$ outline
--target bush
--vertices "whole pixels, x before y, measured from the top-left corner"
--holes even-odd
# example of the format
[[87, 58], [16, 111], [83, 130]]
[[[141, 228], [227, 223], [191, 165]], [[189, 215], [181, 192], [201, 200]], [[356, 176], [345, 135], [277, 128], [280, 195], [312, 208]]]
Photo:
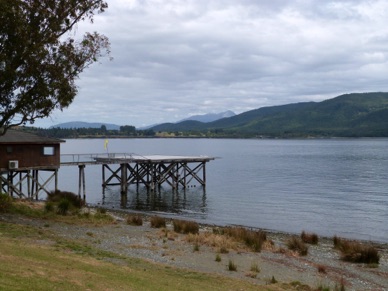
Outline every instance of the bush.
[[70, 208], [71, 203], [70, 202], [67, 198], [63, 198], [58, 202], [57, 209], [57, 213], [62, 215], [66, 215], [68, 212]]
[[306, 245], [300, 238], [293, 236], [287, 242], [287, 247], [291, 250], [296, 251], [300, 254], [298, 255], [304, 256], [308, 254], [308, 248]]
[[333, 239], [334, 247], [340, 250], [341, 254], [341, 259], [345, 261], [356, 263], [375, 264], [379, 264], [380, 256], [377, 249], [370, 245], [365, 245], [358, 242], [345, 240], [335, 236]]
[[151, 227], [156, 228], [166, 227], [166, 222], [165, 218], [156, 216], [152, 216], [154, 217], [151, 217], [150, 222]]
[[238, 240], [242, 241], [249, 247], [254, 251], [259, 252], [260, 252], [263, 244], [267, 237], [266, 238], [266, 233], [262, 231], [256, 231], [248, 230], [244, 228], [240, 227], [229, 227], [224, 229], [224, 233]]
[[53, 212], [55, 208], [55, 206], [53, 202], [47, 201], [45, 204], [44, 208], [45, 212]]
[[173, 223], [174, 231], [180, 233], [189, 234], [187, 233], [197, 234], [199, 231], [199, 226], [197, 222], [180, 220], [173, 220]]
[[51, 202], [58, 203], [63, 199], [67, 199], [72, 206], [78, 208], [84, 207], [85, 203], [77, 194], [71, 192], [56, 190], [57, 191], [52, 191], [49, 193], [48, 194], [47, 201]]
[[131, 215], [131, 214], [127, 216], [127, 224], [132, 225], [139, 226], [143, 225], [143, 220], [141, 216], [137, 215]]
[[237, 271], [237, 265], [231, 260], [229, 260], [228, 269], [230, 271]]
[[13, 199], [12, 198], [12, 197], [7, 194], [0, 193], [0, 213], [3, 212], [3, 213], [8, 211], [10, 208], [12, 204]]
[[307, 233], [304, 231], [302, 231], [301, 236], [302, 241], [305, 243], [311, 244], [315, 245], [318, 244], [318, 235], [314, 233]]

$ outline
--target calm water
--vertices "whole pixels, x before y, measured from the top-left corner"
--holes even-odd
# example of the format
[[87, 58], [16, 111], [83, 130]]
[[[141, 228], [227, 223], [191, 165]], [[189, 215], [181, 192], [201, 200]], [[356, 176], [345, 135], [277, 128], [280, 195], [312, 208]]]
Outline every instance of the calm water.
[[[220, 224], [234, 224], [297, 233], [305, 230], [328, 236], [336, 234], [344, 237], [388, 242], [388, 139], [341, 139], [319, 140], [241, 140], [219, 139], [110, 139], [109, 144], [109, 152], [124, 153], [178, 155], [206, 155], [220, 158], [207, 164], [207, 184], [206, 191], [199, 187], [193, 187], [173, 193], [167, 185], [157, 194], [149, 194], [142, 186], [138, 192], [134, 186], [130, 187], [126, 201], [121, 200], [119, 187], [113, 186], [107, 189], [103, 195], [101, 185], [102, 179], [101, 166], [86, 166], [86, 180], [87, 202], [91, 204], [103, 204], [107, 207], [162, 212], [177, 216], [195, 219], [201, 222]], [[66, 140], [61, 147], [61, 153], [104, 153], [104, 140], [86, 139]], [[78, 192], [78, 167], [62, 167], [59, 172], [59, 189]]]

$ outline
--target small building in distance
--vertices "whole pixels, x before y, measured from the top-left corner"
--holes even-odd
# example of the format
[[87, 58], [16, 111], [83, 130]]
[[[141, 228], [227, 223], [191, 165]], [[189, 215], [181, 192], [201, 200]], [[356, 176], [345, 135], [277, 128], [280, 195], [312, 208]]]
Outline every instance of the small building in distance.
[[[16, 194], [20, 197], [33, 197], [38, 198], [38, 192], [41, 190], [48, 192], [45, 187], [49, 181], [39, 182], [38, 175], [38, 171], [49, 171], [53, 173], [49, 178], [50, 181], [53, 177], [57, 182], [57, 173], [60, 166], [60, 145], [64, 140], [42, 137], [19, 130], [11, 130], [6, 131], [5, 135], [0, 136], [0, 191], [11, 195]], [[26, 185], [27, 183], [27, 189], [23, 189]]]

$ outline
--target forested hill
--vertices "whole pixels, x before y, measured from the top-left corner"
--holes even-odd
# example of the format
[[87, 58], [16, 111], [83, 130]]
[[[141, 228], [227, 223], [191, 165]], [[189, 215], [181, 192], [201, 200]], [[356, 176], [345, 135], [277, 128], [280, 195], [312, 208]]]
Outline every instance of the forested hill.
[[195, 135], [248, 137], [254, 136], [277, 137], [335, 136], [342, 137], [388, 137], [388, 93], [377, 92], [373, 93], [355, 93], [342, 95], [335, 98], [319, 102], [308, 102], [261, 108], [242, 113], [238, 115], [208, 123], [203, 123], [195, 121], [187, 121], [175, 124], [162, 124], [152, 128], [156, 132], [190, 132]]

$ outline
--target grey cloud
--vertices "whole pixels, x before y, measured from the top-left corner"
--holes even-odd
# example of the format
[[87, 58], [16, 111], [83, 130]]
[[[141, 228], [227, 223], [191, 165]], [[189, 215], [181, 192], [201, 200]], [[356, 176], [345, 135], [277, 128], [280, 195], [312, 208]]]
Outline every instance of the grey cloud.
[[316, 1], [196, 0], [146, 0], [110, 0], [107, 12], [96, 17], [93, 25], [79, 24], [78, 31], [98, 30], [108, 36], [112, 44], [113, 62], [104, 61], [99, 65], [94, 65], [82, 74], [78, 82], [80, 90], [75, 102], [62, 112], [56, 112], [51, 123], [69, 121], [79, 115], [88, 120], [139, 126], [182, 119], [193, 113], [197, 114], [232, 110], [238, 113], [258, 107], [313, 100], [317, 101], [334, 97], [343, 93], [366, 91], [387, 91], [388, 83], [384, 81], [387, 75], [388, 41], [388, 3], [384, 1]]

